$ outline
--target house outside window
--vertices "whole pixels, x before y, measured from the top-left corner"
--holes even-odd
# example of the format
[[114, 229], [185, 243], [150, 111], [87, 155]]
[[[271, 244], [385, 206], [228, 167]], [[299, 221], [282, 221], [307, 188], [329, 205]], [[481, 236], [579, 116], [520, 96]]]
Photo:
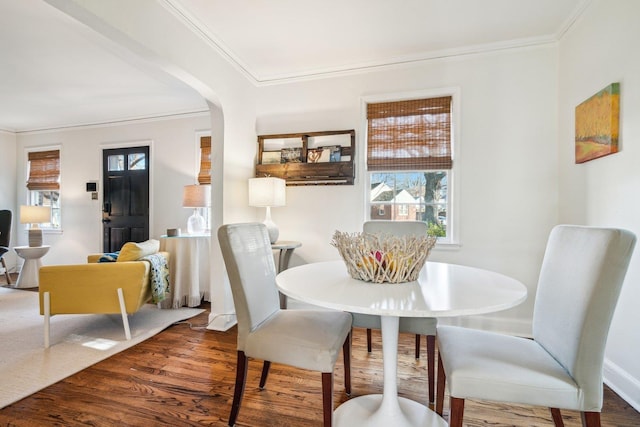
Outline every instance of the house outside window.
[[33, 206], [47, 206], [51, 208], [51, 217], [49, 223], [38, 224], [41, 229], [61, 230], [61, 211], [60, 188], [60, 150], [48, 150], [46, 151], [34, 151], [28, 152], [28, 176], [26, 186], [28, 190], [28, 197], [27, 204]]
[[451, 184], [453, 174], [452, 125], [452, 95], [425, 98], [375, 103], [367, 103], [367, 174], [369, 182], [368, 209], [370, 220], [382, 219], [398, 221], [417, 220], [427, 222], [429, 233], [439, 237], [439, 242], [452, 242], [452, 225], [448, 219], [452, 217]]

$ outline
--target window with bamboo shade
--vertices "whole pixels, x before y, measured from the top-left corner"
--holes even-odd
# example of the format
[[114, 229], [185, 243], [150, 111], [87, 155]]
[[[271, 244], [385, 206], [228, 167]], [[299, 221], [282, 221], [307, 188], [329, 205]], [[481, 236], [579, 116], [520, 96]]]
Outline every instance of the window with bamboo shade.
[[205, 136], [200, 138], [200, 169], [198, 175], [198, 183], [202, 185], [211, 184], [211, 136]]
[[27, 183], [28, 190], [59, 190], [60, 168], [60, 154], [59, 150], [51, 150], [47, 151], [28, 152], [29, 172]]
[[51, 218], [49, 222], [40, 224], [40, 228], [47, 229], [61, 229], [60, 181], [60, 150], [33, 151], [27, 153], [28, 165], [28, 176], [26, 184], [28, 190], [28, 205], [33, 206], [46, 206], [50, 208]]
[[451, 221], [450, 186], [453, 163], [452, 140], [452, 95], [428, 98], [367, 103], [367, 166], [370, 185], [367, 189], [369, 219], [402, 221], [415, 220], [427, 222], [429, 233], [438, 237], [440, 242], [451, 241]]
[[451, 136], [451, 96], [443, 97], [367, 104], [368, 135], [367, 140], [367, 167], [369, 171], [384, 170], [407, 170], [452, 169]]

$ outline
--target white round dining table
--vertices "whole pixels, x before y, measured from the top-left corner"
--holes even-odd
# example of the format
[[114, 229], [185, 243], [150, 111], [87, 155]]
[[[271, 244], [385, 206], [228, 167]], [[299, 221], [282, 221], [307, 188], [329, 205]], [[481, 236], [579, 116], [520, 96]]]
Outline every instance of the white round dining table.
[[343, 260], [307, 264], [291, 268], [277, 275], [276, 280], [279, 290], [291, 298], [322, 307], [350, 312], [381, 316], [381, 328], [383, 347], [383, 393], [359, 396], [344, 402], [334, 412], [334, 425], [338, 427], [369, 426], [373, 427], [446, 426], [446, 422], [426, 406], [412, 400], [397, 396], [397, 356], [399, 317], [449, 317], [484, 314], [511, 308], [523, 302], [527, 297], [527, 289], [520, 281], [496, 272], [454, 264], [427, 262], [416, 281], [396, 284], [383, 283], [377, 284], [350, 278]]

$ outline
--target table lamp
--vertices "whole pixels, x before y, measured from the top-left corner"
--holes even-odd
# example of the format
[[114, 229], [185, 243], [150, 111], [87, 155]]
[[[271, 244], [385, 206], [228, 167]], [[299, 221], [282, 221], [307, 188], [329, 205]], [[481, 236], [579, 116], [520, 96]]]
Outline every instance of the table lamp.
[[249, 205], [257, 207], [266, 207], [266, 214], [264, 222], [267, 228], [269, 234], [270, 242], [274, 243], [277, 241], [279, 234], [278, 228], [271, 218], [270, 207], [284, 206], [286, 202], [286, 196], [285, 189], [286, 181], [282, 179], [273, 177], [264, 177], [260, 178], [249, 178]]
[[41, 247], [43, 242], [42, 231], [39, 227], [39, 224], [44, 223], [49, 223], [51, 220], [51, 208], [48, 206], [32, 206], [22, 205], [20, 208], [20, 224], [30, 224], [30, 227], [28, 231], [28, 242], [29, 247]]
[[194, 208], [194, 212], [189, 218], [187, 224], [187, 230], [188, 234], [201, 234], [205, 232], [205, 221], [199, 211], [200, 208], [211, 206], [211, 185], [195, 185], [188, 185], [184, 187], [183, 198], [183, 207], [188, 208]]

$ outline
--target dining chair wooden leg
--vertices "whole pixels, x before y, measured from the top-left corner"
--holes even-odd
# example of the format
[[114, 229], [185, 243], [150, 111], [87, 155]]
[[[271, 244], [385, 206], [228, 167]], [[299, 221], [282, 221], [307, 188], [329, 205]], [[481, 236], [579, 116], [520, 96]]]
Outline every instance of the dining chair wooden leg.
[[368, 353], [371, 353], [372, 351], [372, 330], [368, 328], [366, 331], [367, 337], [367, 349]]
[[259, 387], [260, 389], [264, 389], [267, 379], [270, 368], [271, 362], [265, 360], [263, 363], [263, 367], [260, 380]]
[[234, 391], [234, 395], [229, 421], [229, 426], [232, 427], [234, 426], [238, 415], [242, 399], [245, 385], [248, 367], [248, 359], [243, 351], [238, 351], [237, 356], [236, 379]]
[[344, 373], [345, 391], [348, 396], [352, 395], [351, 394], [351, 349], [352, 343], [351, 334], [349, 334], [345, 340], [343, 347], [343, 357]]
[[555, 427], [564, 427], [564, 425], [560, 409], [556, 408], [549, 408]]
[[322, 372], [322, 383], [323, 405], [323, 413], [324, 427], [332, 427], [333, 409], [333, 372], [327, 373]]
[[464, 407], [465, 399], [450, 397], [449, 427], [462, 427], [463, 425], [462, 420], [463, 422]]
[[4, 258], [0, 258], [0, 260], [4, 269], [5, 279], [6, 277], [7, 284], [11, 285], [12, 283], [11, 281], [11, 277], [9, 272]]
[[436, 338], [435, 335], [427, 335], [427, 354], [428, 384], [428, 389], [429, 403], [433, 405], [435, 398], [434, 386], [435, 382], [435, 342]]
[[446, 377], [441, 359], [438, 357], [437, 392], [435, 406], [435, 410], [438, 415], [442, 417], [443, 411], [444, 397], [445, 391], [445, 387]]
[[581, 414], [581, 418], [583, 427], [601, 427], [601, 423], [600, 412], [582, 412]]
[[420, 358], [420, 338], [421, 338], [420, 334], [416, 334], [415, 337], [415, 358], [418, 359]]

